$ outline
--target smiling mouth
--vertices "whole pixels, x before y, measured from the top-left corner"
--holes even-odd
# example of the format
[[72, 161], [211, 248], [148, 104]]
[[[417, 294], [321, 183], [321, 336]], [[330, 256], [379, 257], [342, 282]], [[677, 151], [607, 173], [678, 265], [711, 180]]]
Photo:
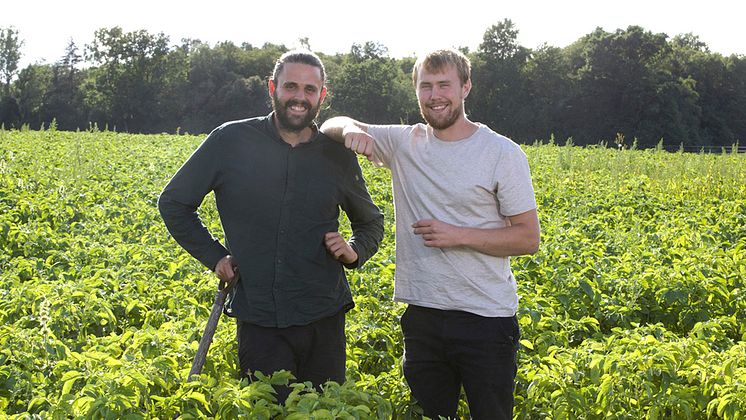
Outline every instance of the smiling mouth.
[[286, 105], [286, 109], [287, 109], [295, 113], [304, 113], [309, 111], [310, 110], [310, 106], [311, 105], [300, 102], [294, 102]]

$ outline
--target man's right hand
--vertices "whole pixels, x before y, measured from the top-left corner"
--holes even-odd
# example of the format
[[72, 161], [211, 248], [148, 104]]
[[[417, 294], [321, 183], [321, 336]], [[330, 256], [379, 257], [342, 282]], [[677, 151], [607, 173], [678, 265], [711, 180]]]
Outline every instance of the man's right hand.
[[362, 129], [353, 124], [349, 124], [343, 131], [345, 147], [358, 154], [365, 155], [369, 161], [374, 162], [374, 138]]
[[220, 260], [217, 264], [215, 268], [215, 273], [217, 277], [229, 287], [233, 285], [238, 276], [237, 274], [238, 268], [236, 264], [231, 255], [227, 255]]

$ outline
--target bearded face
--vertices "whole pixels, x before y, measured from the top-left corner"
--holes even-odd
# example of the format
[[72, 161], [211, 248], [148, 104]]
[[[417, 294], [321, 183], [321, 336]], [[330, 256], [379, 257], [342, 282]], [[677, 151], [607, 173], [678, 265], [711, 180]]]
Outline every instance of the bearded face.
[[279, 129], [298, 133], [310, 126], [319, 113], [320, 106], [326, 96], [326, 89], [323, 82], [321, 70], [317, 67], [308, 64], [291, 62], [286, 64], [275, 80], [270, 80], [269, 84], [273, 107]]
[[421, 114], [424, 120], [432, 127], [437, 130], [443, 130], [452, 126], [459, 118], [463, 113], [463, 103], [459, 102], [455, 104], [450, 101], [434, 101], [424, 102], [420, 101], [419, 105]]
[[300, 100], [292, 98], [284, 101], [279, 98], [277, 90], [272, 95], [272, 106], [280, 126], [289, 131], [298, 132], [309, 126], [318, 115], [320, 110], [321, 98], [314, 106], [309, 100]]
[[446, 130], [458, 122], [460, 118], [464, 117], [464, 100], [470, 88], [469, 82], [463, 85], [455, 66], [451, 65], [431, 72], [421, 68], [418, 74], [416, 90], [421, 116], [430, 126], [437, 130]]

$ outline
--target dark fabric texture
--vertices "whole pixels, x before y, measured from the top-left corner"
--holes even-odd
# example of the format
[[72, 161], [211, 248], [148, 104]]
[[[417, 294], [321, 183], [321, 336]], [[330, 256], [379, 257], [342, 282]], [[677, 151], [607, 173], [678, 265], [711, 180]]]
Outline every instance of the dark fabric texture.
[[455, 418], [462, 386], [465, 392], [472, 418], [488, 420], [512, 419], [514, 386], [517, 369], [516, 357], [520, 335], [516, 316], [491, 318], [460, 311], [446, 311], [409, 305], [401, 320], [405, 349], [403, 368], [405, 377], [413, 395], [424, 410], [424, 414], [432, 418], [444, 417]]
[[[284, 328], [262, 327], [237, 320], [237, 330], [239, 362], [242, 377], [254, 378], [253, 373], [258, 371], [268, 375], [280, 370], [286, 370], [292, 373], [298, 382], [310, 381], [316, 388], [329, 381], [343, 383], [345, 379], [345, 312], [341, 311], [335, 315], [319, 320], [307, 325]], [[286, 386], [276, 386], [278, 401], [284, 402], [292, 389]]]
[[[271, 115], [264, 117], [226, 123], [212, 132], [166, 185], [159, 198], [159, 209], [169, 231], [179, 244], [212, 271], [220, 259], [231, 253], [238, 266], [241, 278], [233, 288], [228, 311], [238, 319], [267, 327], [282, 327], [307, 324], [352, 307], [353, 302], [342, 264], [328, 253], [324, 244], [324, 234], [338, 230], [340, 209], [344, 211], [351, 223], [352, 237], [348, 240], [360, 259], [348, 268], [359, 267], [376, 252], [383, 235], [383, 216], [370, 197], [355, 154], [317, 131], [312, 141], [292, 147], [283, 141], [277, 132]], [[196, 213], [204, 198], [213, 190], [226, 241], [225, 246], [215, 239]]]

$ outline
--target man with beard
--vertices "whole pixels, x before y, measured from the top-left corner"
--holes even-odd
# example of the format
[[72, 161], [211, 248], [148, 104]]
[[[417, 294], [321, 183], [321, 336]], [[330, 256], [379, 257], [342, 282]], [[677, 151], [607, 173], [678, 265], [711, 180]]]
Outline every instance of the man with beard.
[[391, 170], [396, 218], [396, 249], [395, 300], [409, 304], [401, 319], [405, 350], [403, 365], [404, 374], [414, 396], [430, 418], [455, 418], [462, 386], [466, 394], [471, 416], [476, 419], [511, 419], [519, 333], [516, 315], [518, 304], [516, 283], [510, 268], [509, 256], [532, 254], [538, 250], [540, 233], [533, 188], [526, 156], [518, 145], [481, 124], [470, 121], [464, 112], [464, 100], [471, 90], [470, 63], [464, 55], [454, 50], [439, 50], [420, 58], [415, 64], [412, 74], [421, 113], [428, 125], [369, 125], [344, 117], [333, 118], [323, 124], [321, 130], [350, 149]]
[[[324, 66], [316, 55], [307, 51], [291, 51], [278, 58], [268, 86], [274, 111], [267, 116], [228, 122], [215, 129], [175, 174], [158, 198], [159, 210], [170, 233], [181, 246], [216, 274], [220, 281], [233, 287], [226, 311], [237, 319], [238, 357], [242, 375], [251, 379], [257, 370], [267, 375], [282, 369], [290, 371], [299, 382], [309, 381], [318, 386], [330, 380], [342, 383], [345, 379], [345, 313], [354, 305], [343, 267], [358, 268], [376, 252], [383, 235], [383, 216], [369, 195], [355, 154], [320, 133], [314, 121], [326, 94]], [[214, 195], [225, 237], [225, 246], [215, 239], [202, 223], [196, 211], [210, 190]], [[352, 237], [347, 241], [338, 233], [340, 208], [346, 212], [352, 228]], [[287, 387], [277, 387], [279, 401], [284, 402], [291, 390]]]

